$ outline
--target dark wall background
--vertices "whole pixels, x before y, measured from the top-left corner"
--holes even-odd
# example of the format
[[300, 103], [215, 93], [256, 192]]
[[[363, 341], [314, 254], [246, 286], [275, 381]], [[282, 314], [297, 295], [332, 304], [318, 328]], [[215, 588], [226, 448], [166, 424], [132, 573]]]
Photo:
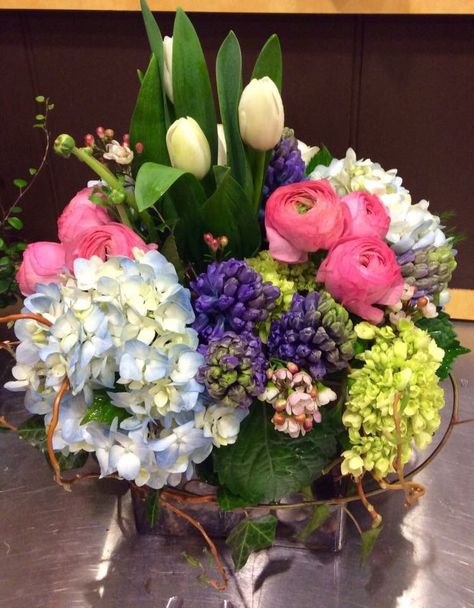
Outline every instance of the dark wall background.
[[[336, 156], [342, 156], [350, 144], [359, 155], [377, 160], [387, 169], [396, 166], [415, 199], [428, 198], [434, 211], [456, 210], [455, 225], [469, 237], [460, 247], [459, 266], [452, 284], [456, 287], [474, 288], [473, 167], [474, 17], [265, 15], [195, 14], [192, 18], [212, 67], [220, 44], [231, 27], [241, 40], [247, 77], [263, 41], [273, 32], [280, 34], [284, 56], [284, 99], [287, 122], [307, 144], [325, 143]], [[53, 133], [70, 132], [80, 143], [85, 132], [94, 132], [96, 126], [112, 127], [120, 134], [126, 132], [138, 87], [136, 68], [147, 67], [148, 48], [140, 13], [35, 12], [3, 11], [0, 15], [0, 195], [5, 204], [13, 197], [12, 179], [26, 174], [29, 166], [38, 166], [42, 148], [39, 133], [31, 128], [35, 111], [34, 97], [38, 94], [48, 95], [57, 104], [49, 122]], [[74, 159], [67, 161], [51, 155], [49, 166], [24, 202], [28, 240], [56, 240], [56, 216], [91, 174]], [[171, 34], [173, 15], [166, 13], [157, 15], [163, 34]]]

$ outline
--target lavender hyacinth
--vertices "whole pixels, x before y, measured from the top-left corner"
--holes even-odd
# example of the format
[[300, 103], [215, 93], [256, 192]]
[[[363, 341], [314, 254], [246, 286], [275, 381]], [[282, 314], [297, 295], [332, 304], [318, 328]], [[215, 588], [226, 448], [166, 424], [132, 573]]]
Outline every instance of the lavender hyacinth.
[[267, 170], [263, 192], [263, 196], [265, 200], [269, 197], [274, 190], [281, 186], [299, 182], [304, 180], [305, 165], [298, 147], [297, 139], [294, 136], [293, 130], [289, 129], [285, 129], [281, 140], [275, 147]]
[[310, 292], [306, 297], [299, 294], [295, 294], [292, 301], [291, 310], [283, 315], [280, 320], [272, 322], [268, 345], [269, 354], [282, 360], [293, 362], [310, 372], [314, 379], [321, 379], [328, 373], [334, 372], [347, 367], [349, 360], [353, 358], [356, 336], [348, 312], [325, 291], [318, 292]]
[[261, 340], [250, 333], [246, 332], [239, 335], [233, 332], [225, 332], [222, 337], [213, 341], [208, 347], [205, 358], [205, 364], [200, 368], [197, 379], [205, 385], [210, 396], [219, 401], [223, 405], [235, 407], [250, 407], [253, 398], [263, 393], [265, 385], [267, 362], [263, 353]]
[[196, 319], [193, 326], [199, 335], [201, 343], [208, 343], [221, 337], [225, 331], [231, 330], [239, 334], [252, 331], [257, 323], [266, 320], [273, 309], [281, 291], [269, 282], [263, 282], [262, 276], [251, 268], [245, 261], [233, 259], [214, 263], [209, 265], [206, 272], [202, 273], [190, 286], [194, 296], [194, 308], [196, 312]]

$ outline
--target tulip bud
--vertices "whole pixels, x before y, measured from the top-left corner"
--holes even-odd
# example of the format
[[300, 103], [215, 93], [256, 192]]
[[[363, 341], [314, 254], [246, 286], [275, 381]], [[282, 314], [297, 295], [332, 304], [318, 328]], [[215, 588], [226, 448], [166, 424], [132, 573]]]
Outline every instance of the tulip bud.
[[174, 103], [173, 91], [172, 70], [172, 59], [173, 41], [173, 37], [165, 36], [163, 40], [164, 68], [163, 77], [164, 81], [164, 85], [166, 94], [171, 102]]
[[275, 83], [268, 76], [260, 79], [253, 79], [245, 88], [242, 93], [239, 104], [239, 119], [241, 136], [243, 141], [256, 150], [264, 151], [272, 149], [280, 140], [284, 125], [284, 110], [280, 93]]
[[184, 117], [175, 121], [168, 130], [166, 137], [166, 143], [172, 166], [188, 172], [192, 174], [198, 179], [202, 179], [209, 171], [211, 164], [211, 154], [209, 144], [202, 130], [197, 122], [191, 117]]

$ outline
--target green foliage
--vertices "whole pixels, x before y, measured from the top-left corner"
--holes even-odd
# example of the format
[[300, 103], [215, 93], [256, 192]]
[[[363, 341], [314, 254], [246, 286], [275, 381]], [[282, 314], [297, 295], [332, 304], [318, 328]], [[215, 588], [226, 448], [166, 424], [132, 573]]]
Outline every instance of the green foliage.
[[324, 420], [303, 437], [294, 439], [285, 434], [275, 430], [271, 421], [273, 410], [258, 401], [251, 406], [249, 415], [242, 423], [236, 443], [213, 451], [214, 467], [221, 485], [231, 492], [252, 504], [277, 501], [284, 496], [312, 483], [320, 475], [323, 468], [335, 457], [337, 450], [337, 432], [332, 424], [327, 424]]
[[16, 187], [20, 189], [24, 188], [27, 184], [28, 183], [25, 179], [21, 178], [17, 178], [13, 180], [13, 183]]
[[312, 515], [305, 526], [303, 530], [297, 536], [298, 540], [305, 542], [313, 532], [323, 525], [326, 520], [330, 517], [331, 511], [327, 504], [316, 505]]
[[[90, 454], [82, 450], [78, 452], [65, 455], [60, 452], [56, 452], [56, 457], [61, 470], [62, 471], [66, 471], [70, 470], [79, 469], [85, 465]], [[48, 464], [50, 464], [50, 462], [47, 454], [45, 454]]]
[[366, 531], [361, 534], [361, 546], [360, 559], [361, 565], [365, 562], [372, 552], [379, 535], [382, 532], [383, 526], [379, 525], [378, 527], [372, 528]]
[[241, 186], [248, 197], [252, 196], [253, 188], [251, 170], [245, 152], [245, 148], [240, 136], [238, 109], [239, 102], [242, 91], [242, 62], [240, 46], [235, 34], [231, 31], [222, 44], [217, 55], [216, 66], [216, 76], [220, 110], [227, 146], [227, 164], [231, 169], [232, 175]]
[[217, 163], [217, 124], [211, 85], [206, 63], [199, 39], [191, 22], [185, 13], [179, 7], [176, 12], [173, 34], [172, 71], [174, 106], [177, 118], [189, 116], [195, 119], [205, 134], [210, 146], [212, 164]]
[[428, 319], [424, 318], [416, 322], [417, 326], [428, 332], [435, 341], [437, 345], [445, 351], [445, 354], [442, 362], [436, 373], [440, 379], [445, 379], [452, 370], [455, 359], [461, 355], [469, 353], [470, 349], [461, 346], [454, 328], [453, 324], [449, 315], [441, 311], [437, 317]]
[[318, 165], [329, 166], [333, 158], [332, 154], [329, 151], [325, 145], [322, 145], [320, 150], [313, 157], [306, 168], [305, 173], [308, 176]]
[[247, 500], [233, 494], [225, 487], [219, 487], [217, 493], [217, 501], [220, 507], [224, 511], [230, 511], [239, 508], [248, 506], [252, 506]]
[[131, 415], [124, 409], [113, 405], [110, 398], [105, 391], [100, 391], [94, 391], [94, 396], [93, 403], [89, 406], [85, 415], [81, 421], [82, 425], [92, 421], [96, 421], [107, 425], [111, 425], [114, 419], [118, 418], [119, 423]]
[[247, 518], [243, 520], [233, 528], [226, 540], [226, 544], [230, 546], [232, 550], [232, 557], [236, 570], [240, 570], [246, 563], [249, 557], [252, 552], [267, 548], [272, 546], [274, 542], [277, 523], [277, 518], [271, 514], [257, 519], [253, 519]]
[[280, 91], [282, 88], [282, 57], [280, 41], [277, 35], [273, 34], [268, 39], [264, 45], [258, 57], [253, 70], [252, 77], [259, 79], [268, 76], [273, 80]]
[[154, 489], [150, 488], [147, 496], [145, 502], [145, 507], [146, 519], [148, 524], [150, 528], [154, 527], [158, 519], [160, 512], [160, 505], [159, 500], [160, 494], [159, 490]]
[[165, 140], [166, 136], [166, 130], [160, 78], [158, 62], [155, 55], [152, 55], [148, 68], [143, 78], [131, 120], [130, 129], [130, 138], [132, 150], [138, 142], [143, 144], [143, 152], [134, 155], [133, 168], [133, 174], [136, 175], [140, 167], [146, 162], [152, 162], [164, 164], [170, 164]]

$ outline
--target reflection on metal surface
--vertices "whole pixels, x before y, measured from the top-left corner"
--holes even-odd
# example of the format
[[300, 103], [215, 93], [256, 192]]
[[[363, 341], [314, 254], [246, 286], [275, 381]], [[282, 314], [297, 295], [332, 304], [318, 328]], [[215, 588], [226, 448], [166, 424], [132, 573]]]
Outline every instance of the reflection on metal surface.
[[[0, 608], [135, 608], [165, 608], [170, 598], [182, 598], [184, 608], [221, 608], [226, 600], [235, 608], [286, 608], [290, 606], [323, 608], [474, 608], [474, 483], [472, 459], [474, 425], [462, 424], [454, 427], [450, 441], [439, 455], [417, 478], [427, 487], [427, 495], [411, 510], [403, 509], [403, 494], [392, 492], [373, 497], [377, 510], [384, 515], [384, 529], [371, 558], [363, 567], [359, 567], [359, 539], [349, 523], [347, 540], [341, 555], [324, 554], [278, 547], [251, 557], [247, 565], [231, 579], [228, 591], [222, 594], [196, 581], [199, 572], [182, 558], [183, 550], [203, 561], [203, 543], [197, 538], [182, 539], [138, 536], [133, 533], [131, 499], [120, 482], [106, 480], [81, 482], [69, 494], [56, 485], [42, 455], [12, 434], [0, 433]], [[472, 353], [456, 363], [456, 373], [460, 381], [460, 419], [474, 418], [474, 357]], [[0, 412], [17, 424], [23, 415], [17, 395], [2, 395]], [[466, 346], [474, 347], [474, 323], [458, 323], [461, 340]], [[350, 508], [368, 526], [367, 516], [357, 504]], [[230, 556], [225, 546], [221, 546], [225, 560], [230, 566]]]

